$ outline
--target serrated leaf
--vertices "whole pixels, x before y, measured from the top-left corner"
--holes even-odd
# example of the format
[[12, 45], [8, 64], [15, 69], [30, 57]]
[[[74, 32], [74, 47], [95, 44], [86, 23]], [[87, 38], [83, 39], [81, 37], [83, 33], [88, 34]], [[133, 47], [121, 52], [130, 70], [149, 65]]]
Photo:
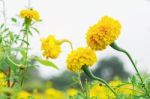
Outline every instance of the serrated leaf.
[[42, 64], [46, 66], [52, 67], [56, 69], [58, 69], [58, 67], [53, 63], [48, 60], [44, 60], [38, 57], [35, 57], [35, 60]]

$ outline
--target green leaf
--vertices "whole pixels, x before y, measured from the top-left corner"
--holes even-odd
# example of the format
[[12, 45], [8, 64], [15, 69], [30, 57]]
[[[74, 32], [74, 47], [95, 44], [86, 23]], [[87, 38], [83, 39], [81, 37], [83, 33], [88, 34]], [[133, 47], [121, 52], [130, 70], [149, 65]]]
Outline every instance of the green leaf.
[[6, 28], [0, 33], [2, 34], [8, 31], [10, 29]]
[[24, 57], [25, 59], [26, 55], [26, 50], [24, 49], [23, 48], [20, 52], [23, 58]]
[[11, 18], [12, 22], [16, 23], [17, 21], [17, 19], [15, 18]]
[[40, 33], [38, 29], [34, 27], [30, 27], [39, 34]]
[[4, 24], [1, 24], [0, 28], [1, 30], [4, 26]]
[[36, 60], [40, 63], [46, 66], [52, 67], [56, 69], [58, 69], [58, 67], [53, 63], [48, 60], [44, 60], [36, 56], [35, 59]]
[[14, 38], [13, 32], [9, 32], [9, 33], [10, 38], [13, 42]]
[[30, 45], [29, 42], [26, 41], [22, 39], [17, 39], [23, 41], [26, 45]]

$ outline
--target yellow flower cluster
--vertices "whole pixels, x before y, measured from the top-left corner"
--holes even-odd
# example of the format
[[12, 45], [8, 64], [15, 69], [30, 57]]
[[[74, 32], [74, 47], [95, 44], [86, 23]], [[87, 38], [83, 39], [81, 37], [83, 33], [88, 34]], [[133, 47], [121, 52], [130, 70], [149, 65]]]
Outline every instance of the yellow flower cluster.
[[43, 56], [47, 57], [45, 58], [50, 58], [54, 59], [58, 57], [61, 52], [61, 45], [60, 47], [61, 43], [57, 40], [56, 39], [54, 35], [50, 35], [46, 38], [44, 38], [41, 40], [42, 44], [41, 48], [43, 51]]
[[88, 46], [90, 46], [92, 49], [97, 50], [102, 50], [106, 48], [106, 47], [112, 43], [117, 39], [119, 35], [121, 30], [121, 26], [119, 22], [119, 21], [116, 20], [110, 17], [106, 16], [104, 16], [99, 22], [94, 25], [90, 27], [86, 35], [86, 39]]
[[40, 16], [38, 12], [38, 11], [31, 9], [25, 9], [20, 11], [20, 15], [22, 18], [26, 18], [32, 20], [33, 19], [37, 21], [40, 20]]
[[50, 88], [46, 90], [45, 93], [45, 99], [64, 99], [64, 94], [60, 91], [53, 88]]
[[97, 58], [95, 52], [89, 48], [78, 48], [78, 49], [71, 52], [68, 56], [66, 61], [67, 63], [67, 68], [72, 71], [75, 72], [79, 71], [82, 67], [84, 65], [88, 66], [92, 66], [97, 60]]
[[0, 87], [6, 87], [7, 85], [6, 77], [4, 73], [0, 72]]

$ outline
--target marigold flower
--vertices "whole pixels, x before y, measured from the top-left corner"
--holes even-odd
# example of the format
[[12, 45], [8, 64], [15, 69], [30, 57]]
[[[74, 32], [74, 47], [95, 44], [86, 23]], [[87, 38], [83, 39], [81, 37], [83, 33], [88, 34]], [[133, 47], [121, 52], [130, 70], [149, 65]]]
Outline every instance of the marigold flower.
[[106, 16], [104, 16], [99, 22], [94, 25], [90, 27], [86, 35], [86, 39], [88, 46], [90, 46], [92, 49], [97, 50], [102, 50], [106, 48], [106, 47], [112, 43], [117, 39], [119, 35], [121, 30], [121, 26], [119, 22], [119, 21], [116, 20], [110, 17]]
[[50, 58], [54, 59], [58, 57], [61, 52], [61, 45], [60, 47], [61, 44], [59, 40], [56, 40], [55, 36], [53, 35], [49, 35], [47, 38], [41, 39], [42, 44], [41, 48], [43, 51], [43, 56], [47, 57], [45, 58]]
[[25, 9], [20, 11], [20, 15], [22, 18], [26, 18], [32, 20], [33, 19], [37, 21], [40, 19], [40, 15], [39, 15], [38, 11], [31, 9]]
[[84, 65], [88, 66], [92, 66], [97, 60], [96, 54], [95, 53], [92, 49], [88, 48], [78, 48], [78, 49], [71, 52], [68, 56], [66, 61], [67, 65], [67, 68], [72, 71], [75, 72], [81, 70], [82, 66]]

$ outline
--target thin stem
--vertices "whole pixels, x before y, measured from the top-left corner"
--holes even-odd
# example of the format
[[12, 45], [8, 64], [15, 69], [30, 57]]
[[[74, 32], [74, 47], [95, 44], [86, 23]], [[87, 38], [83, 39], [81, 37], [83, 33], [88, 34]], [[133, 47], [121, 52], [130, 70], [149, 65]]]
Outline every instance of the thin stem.
[[7, 83], [8, 87], [10, 87], [10, 83], [11, 71], [11, 67], [9, 65], [8, 72], [8, 79]]
[[68, 42], [71, 48], [72, 51], [73, 49], [73, 47], [72, 42], [66, 39], [62, 39], [64, 40], [60, 40], [60, 44], [65, 43], [66, 42], [67, 44]]
[[[31, 20], [26, 18], [25, 21], [25, 30], [26, 40], [28, 44], [29, 41], [29, 27], [30, 29]], [[25, 66], [28, 67], [28, 53], [29, 45], [27, 44], [26, 49], [26, 53], [24, 63], [25, 61]], [[24, 78], [24, 74], [21, 81], [21, 87], [23, 84]]]
[[120, 48], [115, 42], [110, 45], [110, 46], [114, 49], [121, 52], [125, 53], [128, 57], [132, 64], [140, 80], [141, 80], [142, 86], [144, 89], [148, 97], [150, 97], [150, 96], [147, 89], [141, 76], [136, 66], [136, 65], [133, 60], [131, 56], [126, 50], [121, 48]]
[[6, 13], [6, 7], [5, 0], [2, 0], [3, 10], [2, 11], [4, 22], [5, 26], [7, 22]]
[[30, 10], [31, 6], [31, 0], [28, 0], [28, 7]]
[[83, 88], [81, 80], [81, 75], [79, 71], [78, 74], [78, 78], [79, 84], [82, 90], [83, 90]]
[[85, 64], [82, 68], [82, 69], [86, 75], [90, 78], [94, 80], [100, 81], [102, 83], [109, 89], [113, 92], [116, 97], [117, 95], [117, 93], [110, 87], [106, 81], [98, 77], [94, 76], [94, 75]]

